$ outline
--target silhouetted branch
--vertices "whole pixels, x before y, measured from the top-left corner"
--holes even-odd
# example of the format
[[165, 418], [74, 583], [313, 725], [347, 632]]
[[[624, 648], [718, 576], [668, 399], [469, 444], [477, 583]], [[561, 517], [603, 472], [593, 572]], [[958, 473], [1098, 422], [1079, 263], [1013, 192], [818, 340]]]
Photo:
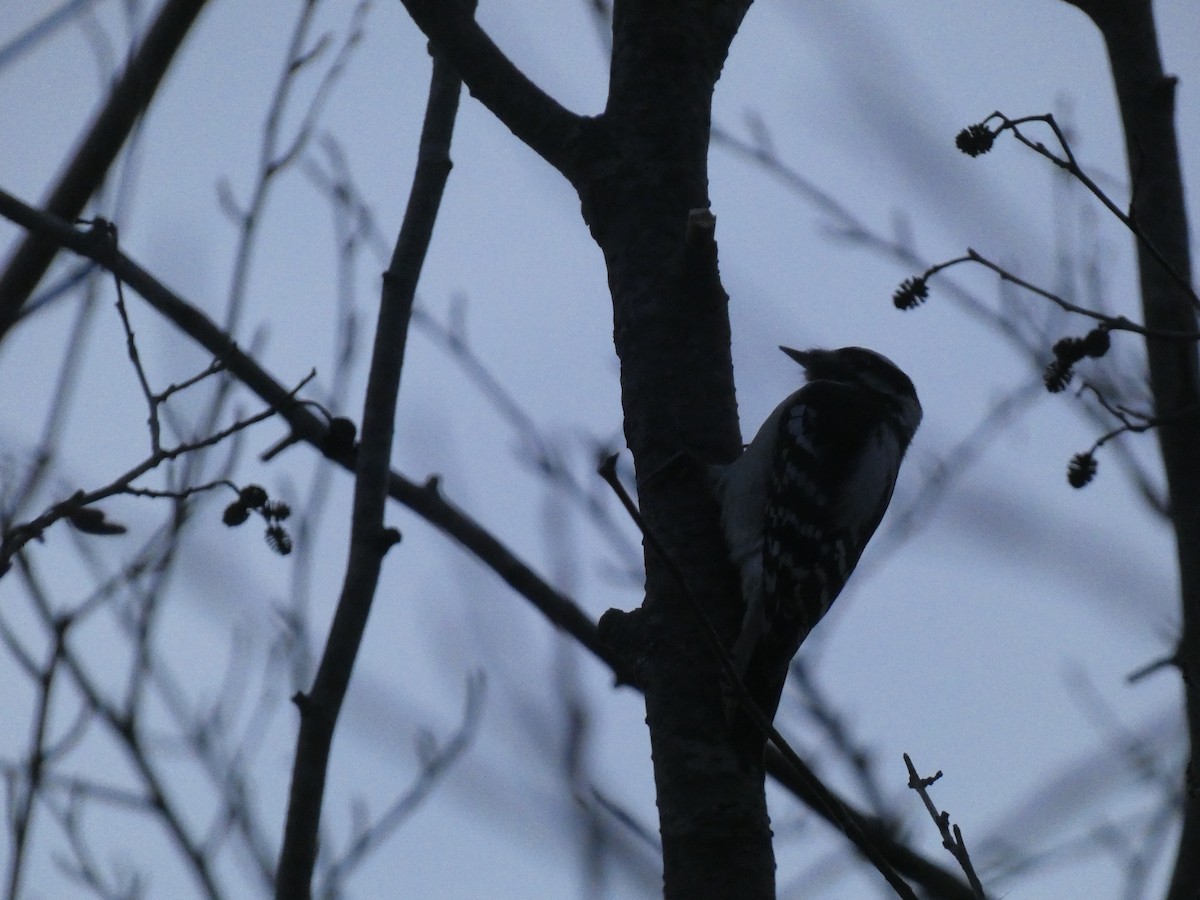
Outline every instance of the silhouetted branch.
[[[29, 541], [41, 538], [47, 528], [64, 519], [84, 533], [96, 535], [124, 534], [126, 527], [108, 519], [95, 504], [109, 497], [121, 494], [180, 499], [228, 483], [223, 481], [190, 486], [174, 491], [161, 491], [139, 487], [133, 482], [164, 463], [221, 443], [238, 433], [277, 414], [277, 408], [267, 408], [254, 415], [241, 419], [218, 431], [203, 438], [168, 447], [160, 446], [141, 462], [101, 487], [90, 490], [80, 489], [69, 497], [54, 504], [34, 519], [16, 524], [5, 530], [0, 547], [0, 577], [7, 569], [11, 560]], [[301, 382], [287, 397], [290, 402], [311, 376]]]
[[[808, 178], [778, 155], [762, 120], [755, 117], [752, 126], [754, 140], [747, 140], [718, 125], [711, 130], [713, 143], [755, 163], [790, 191], [830, 218], [833, 236], [856, 243], [881, 256], [899, 263], [911, 271], [928, 269], [935, 264], [917, 253], [906, 236], [888, 236], [865, 221], [832, 194]], [[950, 278], [944, 286], [961, 309], [999, 335], [1036, 367], [1041, 367], [1044, 353], [1044, 335], [1031, 331], [1032, 321], [991, 307], [975, 294]], [[1168, 513], [1166, 501], [1146, 466], [1124, 445], [1116, 445], [1116, 454], [1148, 505], [1157, 515], [1165, 517]], [[1086, 406], [1082, 409], [1101, 427], [1107, 424], [1094, 407]], [[960, 475], [967, 469], [959, 467], [954, 471]], [[911, 279], [906, 284], [911, 290], [914, 286]]]
[[[139, 118], [150, 104], [165, 73], [207, 0], [167, 0], [139, 48], [110, 94], [44, 206], [45, 211], [56, 217], [70, 221], [80, 216], [86, 204], [103, 182], [114, 160]], [[44, 274], [61, 245], [42, 233], [31, 230], [0, 275], [0, 340], [18, 318], [21, 308]]]
[[[189, 829], [186, 816], [171, 798], [161, 773], [152, 760], [143, 741], [135, 708], [120, 708], [107, 699], [101, 687], [80, 658], [72, 652], [62, 652], [62, 669], [84, 698], [88, 707], [104, 724], [117, 740], [144, 790], [146, 809], [162, 823], [204, 895], [212, 900], [218, 900], [222, 896], [212, 864]], [[17, 554], [18, 568], [42, 626], [52, 633], [60, 632], [65, 646], [73, 624], [79, 620], [73, 615], [57, 615], [53, 609], [30, 560], [23, 554]], [[141, 679], [142, 671], [135, 672], [135, 680]]]
[[[1190, 296], [1193, 305], [1200, 307], [1200, 299], [1188, 280], [1164, 255], [1146, 233], [1133, 214], [1135, 203], [1130, 204], [1131, 212], [1127, 214], [1113, 201], [1079, 165], [1066, 137], [1052, 114], [1033, 115], [1012, 119], [997, 111], [982, 121], [961, 131], [956, 142], [962, 151], [973, 157], [989, 151], [996, 136], [1005, 131], [1011, 131], [1017, 140], [1069, 174], [1095, 196], [1115, 218], [1123, 224], [1177, 285]], [[1059, 145], [1061, 156], [1049, 149], [1041, 142], [1030, 139], [1020, 130], [1020, 126], [1031, 122], [1043, 122], [1051, 129]], [[988, 125], [994, 118], [1002, 123], [993, 131]], [[1135, 196], [1138, 186], [1135, 179], [1133, 186]]]
[[573, 164], [572, 141], [577, 138], [582, 118], [567, 110], [524, 75], [499, 49], [473, 18], [473, 5], [461, 0], [402, 0], [411, 17], [430, 40], [436, 52], [453, 65], [472, 95], [485, 106], [526, 145], [569, 178]]
[[925, 299], [925, 284], [932, 277], [943, 271], [964, 263], [976, 263], [992, 271], [1003, 280], [1016, 285], [1055, 304], [1065, 311], [1087, 317], [1102, 323], [1108, 330], [1133, 332], [1144, 336], [1169, 340], [1200, 341], [1200, 331], [1181, 331], [1152, 328], [1139, 324], [1122, 315], [1111, 315], [1076, 304], [1013, 273], [1005, 267], [968, 247], [966, 255], [938, 263], [928, 268], [919, 276], [906, 280], [897, 290], [894, 300], [897, 307], [904, 309], [911, 308]]
[[435, 54], [427, 108], [412, 191], [390, 265], [384, 276], [362, 422], [362, 440], [357, 452], [349, 557], [343, 584], [325, 647], [311, 690], [294, 698], [301, 715], [283, 842], [276, 878], [276, 896], [282, 900], [310, 896], [330, 752], [336, 725], [365, 630], [384, 556], [400, 535], [384, 525], [397, 399], [415, 291], [451, 166], [449, 153], [461, 82], [445, 60]]
[[976, 897], [986, 900], [986, 895], [975, 871], [958, 825], [951, 826], [948, 812], [938, 810], [928, 793], [928, 788], [943, 776], [940, 770], [932, 777], [924, 778], [919, 776], [908, 754], [903, 756], [909, 775], [908, 786], [919, 794], [943, 838], [943, 845], [955, 858], [963, 870]]

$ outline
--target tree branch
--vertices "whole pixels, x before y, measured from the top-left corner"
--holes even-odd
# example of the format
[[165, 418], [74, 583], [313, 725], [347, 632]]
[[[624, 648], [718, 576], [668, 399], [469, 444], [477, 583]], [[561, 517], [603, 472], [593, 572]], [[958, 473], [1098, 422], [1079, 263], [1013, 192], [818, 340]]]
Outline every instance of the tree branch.
[[451, 166], [449, 152], [462, 82], [444, 58], [435, 55], [414, 183], [389, 269], [384, 274], [380, 308], [364, 405], [361, 445], [358, 449], [349, 554], [344, 581], [325, 648], [311, 691], [295, 698], [301, 715], [285, 831], [276, 878], [277, 899], [310, 897], [324, 793], [333, 736], [367, 624], [384, 556], [400, 535], [384, 526], [397, 400], [415, 292]]
[[574, 166], [570, 146], [584, 118], [566, 109], [523, 74], [502, 52], [474, 19], [471, 7], [461, 0], [401, 0], [414, 21], [429, 39], [436, 52], [453, 65], [471, 93], [526, 145], [571, 180]]
[[[104, 180], [110, 167], [138, 119], [148, 107], [168, 67], [207, 0], [167, 0], [135, 55], [112, 90], [104, 107], [96, 117], [69, 164], [45, 204], [46, 211], [69, 222], [79, 217], [88, 201]], [[32, 231], [20, 245], [0, 277], [0, 340], [18, 319], [21, 308], [49, 267], [60, 245]]]

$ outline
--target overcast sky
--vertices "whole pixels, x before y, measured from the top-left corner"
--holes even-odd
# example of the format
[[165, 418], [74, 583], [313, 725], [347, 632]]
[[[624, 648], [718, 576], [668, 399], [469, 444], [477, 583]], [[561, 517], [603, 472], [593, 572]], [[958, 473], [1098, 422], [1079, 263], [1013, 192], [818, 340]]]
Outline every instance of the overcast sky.
[[[1066, 485], [1066, 463], [1103, 431], [1076, 397], [1034, 391], [1049, 343], [1031, 357], [935, 280], [927, 306], [903, 315], [890, 305], [891, 290], [914, 270], [846, 233], [848, 221], [720, 140], [711, 151], [710, 188], [733, 324], [739, 406], [746, 437], [797, 381], [798, 369], [774, 347], [861, 344], [883, 351], [913, 376], [926, 411], [888, 517], [846, 593], [803, 651], [821, 685], [876, 757], [887, 793], [904, 807], [911, 839], [946, 867], [952, 864], [915, 796], [905, 797], [904, 751], [924, 770], [944, 770], [934, 797], [961, 825], [989, 886], [1010, 898], [1122, 897], [1114, 860], [1060, 849], [1103, 821], [1138, 829], [1161, 797], [1113, 752], [1114, 733], [1147, 734], [1168, 772], [1182, 764], [1177, 679], [1165, 672], [1129, 687], [1125, 675], [1170, 651], [1177, 623], [1172, 544], [1114, 454], [1102, 450], [1098, 481], [1081, 492]], [[749, 143], [767, 136], [778, 158], [884, 240], [898, 239], [931, 263], [975, 249], [1040, 283], [1137, 318], [1129, 236], [1046, 163], [1008, 139], [975, 161], [954, 150], [954, 133], [998, 109], [1013, 117], [1054, 111], [1067, 126], [1080, 160], [1123, 206], [1128, 190], [1115, 102], [1100, 37], [1080, 12], [1061, 2], [774, 2], [751, 8], [717, 89], [715, 125]], [[657, 827], [643, 705], [588, 656], [565, 645], [526, 602], [430, 526], [398, 507], [388, 513], [406, 539], [389, 557], [335, 752], [326, 811], [331, 835], [345, 840], [357, 797], [375, 814], [415, 776], [417, 735], [428, 729], [443, 740], [460, 720], [469, 676], [482, 670], [488, 683], [478, 738], [418, 811], [349, 883], [351, 896], [581, 896], [585, 865], [571, 790], [592, 785], [651, 829]], [[636, 538], [591, 473], [594, 446], [620, 440], [620, 403], [605, 274], [569, 186], [464, 94], [449, 186], [419, 290], [421, 307], [435, 321], [460, 323], [471, 350], [620, 525], [616, 538], [536, 473], [528, 440], [427, 326], [415, 325], [402, 383], [394, 464], [415, 481], [440, 473], [446, 494], [597, 617], [607, 608], [637, 606]], [[253, 188], [263, 124], [298, 4], [212, 2], [187, 42], [121, 171], [120, 204], [99, 211], [118, 222], [123, 249], [214, 318], [224, 318], [237, 233], [221, 206], [219, 184], [240, 204]], [[122, 5], [111, 1], [23, 49], [10, 42], [63, 3], [0, 1], [0, 187], [32, 202], [44, 196], [127, 47]], [[334, 389], [339, 301], [330, 203], [297, 166], [274, 184], [236, 332], [282, 382], [295, 383], [315, 367], [317, 397]], [[334, 135], [387, 243], [397, 232], [411, 176], [429, 69], [424, 40], [396, 1], [376, 0], [364, 19], [364, 36], [321, 112], [317, 135]], [[218, 523], [219, 508], [193, 530], [163, 632], [178, 673], [199, 702], [218, 688], [238, 652], [258, 661], [281, 627], [278, 612], [299, 589], [293, 565]], [[65, 450], [43, 502], [104, 483], [145, 455], [145, 412], [105, 283], [84, 357]], [[586, 2], [482, 0], [479, 20], [531, 78], [575, 112], [600, 112], [606, 91], [605, 43]], [[58, 302], [11, 334], [0, 358], [0, 452], [19, 465], [36, 448], [77, 301]], [[1200, 184], [1200, 23], [1190, 0], [1157, 3], [1166, 69], [1179, 75], [1179, 126], [1187, 183]], [[850, 851], [790, 798], [773, 792], [781, 896], [798, 896], [801, 873], [842, 871]], [[319, 638], [335, 598], [345, 551], [350, 479], [335, 475], [307, 586]], [[256, 457], [282, 434], [273, 423], [249, 433], [237, 475], [303, 507], [317, 460], [297, 447], [267, 466]], [[254, 771], [265, 822], [282, 822], [295, 716], [282, 703], [266, 725]], [[195, 888], [179, 867], [129, 849], [136, 817], [92, 818], [97, 853], [150, 871], [150, 896], [188, 897]], [[948, 277], [985, 308], [1060, 336], [1087, 330], [1034, 298], [999, 292], [994, 276], [958, 268]], [[147, 372], [159, 387], [192, 375], [208, 361], [131, 297]], [[357, 418], [381, 260], [367, 253], [357, 262], [354, 299], [362, 345], [339, 411]], [[330, 51], [298, 81], [282, 127], [290, 135], [351, 21], [354, 3], [325, 0], [313, 34], [330, 33]], [[90, 578], [61, 529], [33, 548], [64, 603], [88, 593]], [[590, 716], [583, 777], [573, 788], [562, 775], [563, 706], [582, 696]], [[115, 566], [159, 525], [167, 507], [133, 499], [111, 504], [132, 533], [102, 550]], [[988, 868], [1002, 838], [1053, 851], [1057, 863], [1020, 876]], [[27, 743], [29, 693], [4, 692], [0, 752], [10, 762]], [[1136, 404], [1143, 354], [1131, 336], [1116, 335], [1108, 372]], [[822, 759], [822, 734], [785, 697], [779, 721], [803, 752]], [[611, 865], [601, 896], [646, 896], [646, 871]], [[62, 896], [64, 880], [45, 851], [29, 875], [30, 896]], [[100, 670], [123, 671], [112, 633], [97, 628], [87, 654]], [[1152, 436], [1124, 436], [1132, 457], [1161, 482]], [[876, 879], [825, 882], [830, 897], [871, 896]], [[1162, 892], [1175, 832], [1154, 861], [1149, 897]], [[203, 806], [204, 780], [185, 772], [181, 791]], [[822, 774], [859, 800], [847, 771], [828, 766]], [[2, 613], [19, 608], [13, 579], [0, 582]], [[327, 171], [329, 153], [314, 139], [303, 159]], [[978, 431], [1005, 401], [1014, 408], [1000, 428]], [[100, 740], [91, 762], [123, 764]], [[232, 891], [245, 871], [232, 861], [223, 868]], [[5, 654], [0, 679], [25, 684]], [[18, 231], [0, 222], [4, 248]], [[201, 407], [181, 397], [185, 418]]]

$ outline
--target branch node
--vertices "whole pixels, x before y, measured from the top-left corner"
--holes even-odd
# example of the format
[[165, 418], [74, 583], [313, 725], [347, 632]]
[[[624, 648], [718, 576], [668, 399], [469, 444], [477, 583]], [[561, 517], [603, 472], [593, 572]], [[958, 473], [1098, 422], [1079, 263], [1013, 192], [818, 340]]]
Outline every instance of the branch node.
[[402, 538], [401, 532], [397, 529], [393, 527], [387, 527], [382, 530], [379, 536], [380, 551], [382, 555], [386, 554], [392, 547], [401, 542]]

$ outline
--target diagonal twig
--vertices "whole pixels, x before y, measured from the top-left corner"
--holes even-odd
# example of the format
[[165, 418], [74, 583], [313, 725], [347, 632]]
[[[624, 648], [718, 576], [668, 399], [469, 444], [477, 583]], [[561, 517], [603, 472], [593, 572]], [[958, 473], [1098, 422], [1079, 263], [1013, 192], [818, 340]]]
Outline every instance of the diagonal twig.
[[929, 795], [928, 788], [943, 776], [940, 770], [933, 776], [924, 778], [919, 775], [909, 756], [906, 752], [903, 756], [909, 775], [908, 786], [918, 793], [942, 836], [944, 847], [956, 858], [978, 900], [986, 900], [986, 894], [971, 861], [960, 829], [957, 824], [951, 825], [948, 811], [939, 811]]
[[[153, 98], [163, 76], [207, 0], [168, 0], [80, 144], [74, 156], [45, 204], [48, 213], [69, 221], [77, 218], [100, 185], [132, 129]], [[17, 320], [22, 306], [47, 270], [61, 244], [37, 232], [30, 232], [13, 255], [0, 278], [0, 340]]]
[[444, 59], [435, 55], [428, 102], [413, 187], [389, 269], [385, 274], [364, 407], [361, 444], [358, 448], [349, 555], [343, 584], [323, 654], [311, 690], [294, 698], [301, 713], [284, 836], [275, 885], [277, 899], [310, 897], [322, 806], [334, 732], [365, 630], [385, 553], [399, 538], [398, 532], [384, 527], [396, 407], [415, 292], [450, 169], [449, 148], [458, 106], [461, 81]]

